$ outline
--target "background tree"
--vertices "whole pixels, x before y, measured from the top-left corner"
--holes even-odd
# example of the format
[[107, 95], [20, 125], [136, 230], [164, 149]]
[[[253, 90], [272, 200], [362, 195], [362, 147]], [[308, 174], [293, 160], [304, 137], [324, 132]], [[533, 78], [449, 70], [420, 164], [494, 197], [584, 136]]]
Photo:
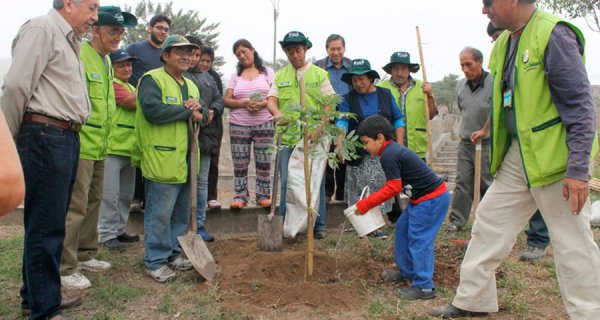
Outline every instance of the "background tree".
[[[125, 5], [123, 10], [134, 13], [138, 19], [138, 26], [133, 29], [128, 29], [127, 33], [123, 41], [123, 46], [145, 39], [148, 37], [147, 26], [151, 18], [157, 14], [162, 14], [168, 17], [172, 20], [171, 26], [169, 34], [190, 35], [197, 36], [205, 44], [213, 48], [216, 52], [219, 47], [217, 39], [220, 33], [216, 31], [220, 23], [207, 23], [207, 18], [200, 18], [197, 10], [189, 10], [185, 12], [181, 10], [173, 12], [173, 2], [171, 1], [163, 5], [159, 3], [155, 4], [149, 0], [143, 0], [136, 5], [135, 10], [129, 5]], [[216, 56], [213, 65], [215, 69], [225, 64], [223, 56]]]
[[576, 18], [580, 17], [585, 18], [588, 25], [593, 31], [600, 32], [600, 22], [599, 18], [600, 10], [600, 0], [541, 0], [540, 3], [545, 7], [553, 11], [566, 15], [571, 18]]
[[272, 62], [268, 61], [265, 60], [264, 63], [266, 66], [271, 68], [276, 72], [289, 64], [289, 61], [286, 59], [288, 58], [278, 58], [275, 63], [275, 65], [272, 64]]
[[432, 82], [432, 87], [436, 102], [439, 105], [444, 105], [448, 107], [449, 112], [455, 114], [460, 114], [457, 107], [457, 102], [456, 87], [459, 77], [458, 75], [454, 74], [448, 74], [441, 80], [436, 82]]

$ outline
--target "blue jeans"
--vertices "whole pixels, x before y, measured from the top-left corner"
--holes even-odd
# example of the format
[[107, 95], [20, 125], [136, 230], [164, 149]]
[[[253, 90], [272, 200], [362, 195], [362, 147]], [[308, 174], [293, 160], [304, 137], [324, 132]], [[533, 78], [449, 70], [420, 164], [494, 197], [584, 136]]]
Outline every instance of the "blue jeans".
[[[284, 148], [279, 151], [279, 164], [278, 162], [280, 177], [280, 183], [281, 187], [280, 192], [280, 198], [279, 215], [285, 216], [286, 208], [287, 174], [288, 176], [288, 165], [294, 148]], [[315, 223], [314, 231], [325, 231], [326, 227], [326, 219], [327, 215], [326, 208], [327, 199], [326, 198], [326, 190], [325, 186], [326, 182], [326, 175], [323, 175], [323, 177], [320, 189], [319, 205], [318, 210], [319, 214]], [[276, 189], [276, 186], [272, 187]]]
[[408, 279], [412, 279], [412, 286], [424, 289], [430, 289], [434, 288], [433, 278], [434, 268], [434, 241], [447, 213], [450, 201], [449, 191], [439, 196], [415, 205], [409, 202], [407, 207], [396, 223], [396, 227], [394, 247], [394, 252], [396, 263], [404, 277]]
[[183, 235], [186, 231], [190, 212], [189, 183], [177, 184], [165, 184], [145, 179], [146, 204], [144, 215], [144, 229], [145, 233], [144, 240], [145, 253], [144, 260], [146, 268], [151, 270], [155, 270], [160, 268], [178, 257], [181, 251], [177, 237]]
[[537, 210], [534, 215], [530, 218], [529, 223], [529, 229], [525, 231], [527, 238], [527, 242], [528, 246], [530, 246], [545, 249], [549, 245], [550, 239], [548, 229], [539, 210]]
[[211, 154], [207, 153], [201, 153], [200, 160], [200, 169], [197, 181], [197, 227], [199, 228], [204, 227], [205, 222], [206, 218], [206, 212], [208, 192], [208, 184], [209, 172], [211, 161]]
[[20, 292], [23, 307], [32, 310], [29, 319], [46, 319], [60, 314], [61, 290], [61, 283], [59, 269], [65, 230], [65, 220], [76, 175], [80, 147], [78, 134], [58, 128], [31, 122], [24, 122], [20, 129], [17, 140], [17, 146], [23, 168], [26, 186], [24, 208], [24, 247], [22, 271], [23, 285]]

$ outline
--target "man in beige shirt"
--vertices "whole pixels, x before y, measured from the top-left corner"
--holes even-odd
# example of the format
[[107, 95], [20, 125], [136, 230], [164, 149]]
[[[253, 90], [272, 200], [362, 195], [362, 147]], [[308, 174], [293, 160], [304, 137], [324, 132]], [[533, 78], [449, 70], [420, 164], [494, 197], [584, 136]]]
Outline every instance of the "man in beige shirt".
[[79, 58], [80, 38], [97, 19], [99, 0], [53, 0], [54, 7], [47, 15], [34, 18], [24, 24], [13, 41], [12, 50], [12, 62], [4, 81], [1, 104], [12, 134], [16, 139], [26, 182], [26, 194], [24, 208], [24, 224], [25, 232], [21, 296], [23, 313], [28, 314], [30, 319], [62, 319], [61, 309], [81, 302], [80, 296], [73, 299], [61, 296], [59, 266], [65, 230], [65, 219], [79, 158], [79, 130], [90, 114], [90, 106], [83, 77], [83, 66]]

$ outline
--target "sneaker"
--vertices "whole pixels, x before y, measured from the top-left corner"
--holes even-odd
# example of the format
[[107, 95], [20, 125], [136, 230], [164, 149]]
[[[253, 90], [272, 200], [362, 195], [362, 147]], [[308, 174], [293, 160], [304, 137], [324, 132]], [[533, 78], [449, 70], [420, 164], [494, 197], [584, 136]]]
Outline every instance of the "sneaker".
[[215, 240], [213, 236], [207, 231], [206, 231], [205, 227], [201, 226], [203, 227], [198, 227], [197, 232], [198, 236], [199, 234], [205, 242], [212, 242]]
[[326, 232], [323, 230], [318, 230], [320, 231], [315, 231], [314, 234], [314, 238], [318, 240], [322, 240], [325, 239], [326, 235]]
[[270, 199], [262, 199], [257, 201], [257, 205], [263, 208], [270, 208], [272, 204], [272, 203]]
[[208, 203], [208, 207], [211, 209], [219, 209], [221, 208], [221, 204], [216, 200], [209, 200]]
[[432, 288], [428, 290], [412, 286], [408, 286], [396, 289], [396, 294], [401, 298], [408, 300], [427, 300], [435, 298], [435, 292]]
[[382, 240], [384, 239], [387, 239], [388, 237], [386, 233], [380, 229], [378, 229], [368, 235]]
[[78, 272], [76, 272], [71, 275], [67, 276], [61, 276], [61, 283], [62, 287], [69, 289], [83, 289], [90, 288], [91, 286], [91, 282], [82, 274]]
[[391, 270], [384, 270], [381, 275], [382, 278], [384, 282], [389, 283], [400, 283], [405, 281], [406, 280], [399, 270], [395, 270], [389, 269]]
[[241, 209], [247, 205], [247, 203], [243, 201], [239, 200], [235, 200], [237, 201], [232, 201], [230, 205], [230, 209], [234, 210], [238, 209], [237, 210]]
[[99, 244], [102, 246], [110, 250], [119, 251], [124, 251], [126, 247], [126, 244], [125, 244], [117, 239], [118, 238], [114, 238], [101, 243]]
[[182, 258], [183, 257], [177, 257], [176, 259], [168, 263], [170, 268], [178, 270], [183, 271], [189, 270], [193, 268], [193, 266], [190, 260]]
[[146, 269], [146, 273], [150, 276], [156, 281], [162, 283], [166, 282], [176, 276], [176, 274], [172, 269], [165, 265], [155, 270]]
[[528, 246], [527, 250], [523, 252], [520, 256], [520, 260], [523, 261], [536, 261], [540, 259], [545, 256], [546, 252], [546, 248], [542, 248], [530, 246]]
[[78, 262], [78, 268], [81, 270], [93, 272], [98, 272], [105, 271], [111, 268], [111, 264], [107, 262], [98, 260], [96, 259], [91, 259], [91, 260], [80, 262]]
[[457, 232], [461, 231], [462, 227], [457, 225], [453, 223], [448, 223], [446, 226], [446, 232], [453, 233], [453, 232]]
[[438, 318], [448, 319], [466, 317], [487, 317], [488, 313], [486, 312], [474, 312], [465, 310], [458, 308], [451, 304], [445, 306], [432, 309], [428, 315]]
[[142, 206], [141, 201], [136, 199], [137, 200], [133, 200], [130, 206], [129, 212], [132, 213], [141, 213], [142, 211]]
[[136, 234], [129, 234], [125, 232], [123, 232], [123, 233], [117, 236], [117, 238], [120, 242], [127, 243], [139, 242], [140, 240], [140, 236]]

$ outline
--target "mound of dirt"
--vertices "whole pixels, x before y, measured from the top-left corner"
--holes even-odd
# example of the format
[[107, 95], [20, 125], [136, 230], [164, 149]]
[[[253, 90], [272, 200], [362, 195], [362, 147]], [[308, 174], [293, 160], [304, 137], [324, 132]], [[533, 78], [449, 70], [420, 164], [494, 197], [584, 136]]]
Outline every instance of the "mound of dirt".
[[[249, 315], [263, 315], [270, 310], [273, 312], [285, 310], [287, 317], [295, 318], [301, 310], [311, 310], [317, 314], [339, 314], [340, 310], [356, 315], [362, 312], [374, 287], [381, 283], [380, 275], [383, 270], [393, 265], [393, 254], [389, 251], [389, 256], [378, 260], [369, 255], [369, 241], [361, 242], [360, 247], [350, 251], [346, 250], [329, 254], [317, 245], [314, 254], [314, 274], [305, 281], [305, 247], [303, 241], [296, 245], [285, 245], [282, 252], [272, 253], [256, 251], [256, 239], [229, 239], [212, 244], [211, 249], [219, 267], [217, 279], [221, 292], [230, 292], [221, 297], [223, 303], [233, 312], [242, 312]], [[458, 283], [458, 268], [461, 261], [436, 262], [436, 283], [446, 286]], [[463, 249], [449, 246], [443, 256], [458, 257]], [[393, 294], [391, 286], [389, 294]]]

